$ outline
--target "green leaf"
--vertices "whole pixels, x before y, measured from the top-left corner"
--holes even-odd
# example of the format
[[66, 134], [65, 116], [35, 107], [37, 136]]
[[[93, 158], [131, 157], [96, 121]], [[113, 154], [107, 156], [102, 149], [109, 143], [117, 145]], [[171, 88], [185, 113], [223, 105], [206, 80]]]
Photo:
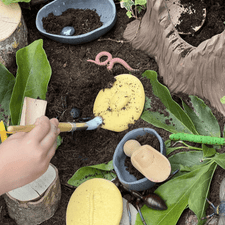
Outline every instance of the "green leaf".
[[170, 147], [166, 148], [166, 155], [168, 155], [172, 152], [180, 149], [184, 149], [188, 147], [182, 146], [179, 147]]
[[8, 5], [12, 3], [25, 2], [27, 3], [31, 1], [32, 0], [2, 0], [2, 2], [6, 5]]
[[135, 0], [135, 5], [145, 5], [147, 2], [147, 0]]
[[126, 14], [130, 19], [132, 16], [132, 12], [131, 11], [127, 11]]
[[140, 12], [144, 9], [143, 8], [142, 6], [136, 6], [136, 9], [138, 13], [142, 13]]
[[129, 11], [130, 9], [131, 11], [131, 9], [134, 4], [135, 3], [131, 0], [121, 0], [120, 3], [120, 7], [123, 8], [124, 8]]
[[151, 70], [147, 70], [141, 75], [149, 79], [152, 86], [153, 92], [155, 96], [159, 98], [159, 99], [163, 104], [166, 108], [164, 113], [162, 112], [155, 112], [151, 111], [151, 107], [150, 105], [146, 105], [144, 111], [141, 116], [142, 119], [154, 125], [154, 126], [162, 128], [172, 133], [189, 133], [198, 134], [193, 123], [189, 117], [183, 110], [172, 98], [169, 91], [165, 86], [158, 82], [157, 78], [157, 74], [156, 72]]
[[[176, 225], [179, 218], [186, 207], [191, 203], [192, 210], [196, 213], [198, 217], [202, 214], [203, 210], [201, 209], [203, 208], [202, 201], [204, 204], [206, 194], [205, 190], [208, 190], [209, 186], [210, 180], [215, 169], [215, 165], [211, 162], [200, 167], [198, 167], [194, 170], [190, 172], [186, 173], [171, 180], [160, 186], [155, 192], [157, 194], [163, 199], [165, 200], [167, 205], [168, 209], [163, 211], [159, 211], [151, 209], [146, 206], [142, 207], [141, 211], [147, 224], [168, 225], [168, 224], [172, 225]], [[137, 218], [135, 225], [142, 225], [139, 215]], [[203, 188], [205, 192], [200, 193], [201, 188]], [[200, 221], [198, 225], [203, 224], [204, 221]], [[198, 193], [198, 197], [194, 196]], [[201, 201], [197, 204], [197, 200]], [[193, 198], [194, 197], [197, 199], [193, 200]], [[196, 191], [196, 189], [200, 189]], [[195, 194], [191, 193], [195, 192]], [[192, 201], [192, 203], [189, 202]]]
[[203, 174], [199, 177], [198, 182], [196, 182], [194, 187], [193, 187], [188, 201], [188, 205], [190, 209], [191, 210], [197, 215], [198, 219], [198, 225], [204, 224], [206, 222], [203, 220], [201, 220], [201, 218], [206, 216], [206, 199], [208, 196], [211, 181], [214, 174], [215, 170], [217, 167], [216, 163], [210, 163], [201, 169], [201, 172], [204, 168], [205, 172], [206, 173], [201, 173]]
[[57, 137], [57, 148], [62, 144], [63, 140], [61, 136], [59, 134]]
[[110, 163], [105, 164], [105, 163], [97, 165], [83, 167], [77, 170], [75, 174], [69, 179], [68, 184], [72, 185], [77, 187], [78, 186], [84, 182], [90, 179], [95, 178], [102, 178], [106, 179], [111, 180], [116, 177], [116, 174], [112, 172], [113, 168], [113, 161], [108, 162]]
[[195, 127], [199, 134], [207, 136], [220, 137], [220, 128], [218, 123], [210, 108], [204, 103], [204, 101], [195, 96], [189, 96], [191, 100], [190, 103], [192, 104], [192, 108], [188, 106], [183, 102], [182, 103], [185, 111], [189, 116], [193, 122], [195, 126]]
[[186, 151], [184, 152], [180, 152], [170, 157], [169, 156], [169, 160], [171, 164], [172, 173], [173, 172], [177, 169], [180, 169], [180, 166], [184, 167], [190, 167], [188, 168], [199, 165], [203, 166], [206, 162], [207, 163], [206, 161], [202, 161], [203, 157], [203, 152], [201, 151]]
[[217, 153], [212, 159], [221, 167], [224, 169], [225, 169], [225, 153], [221, 154]]
[[51, 68], [43, 47], [43, 40], [39, 39], [28, 46], [17, 51], [16, 58], [17, 63], [18, 67], [16, 78], [16, 82], [13, 91], [10, 103], [10, 108], [12, 124], [15, 125], [19, 124], [22, 109], [23, 105], [24, 97], [29, 97], [37, 99], [38, 98], [45, 100], [48, 85], [51, 75]]
[[211, 157], [215, 155], [216, 154], [216, 150], [213, 148], [208, 147], [208, 146], [203, 144], [202, 147], [203, 151], [203, 155], [206, 159], [206, 157]]
[[0, 120], [4, 120], [3, 121], [5, 125], [9, 122], [10, 113], [10, 109], [9, 104], [13, 89], [15, 82], [15, 78], [7, 69], [4, 65], [0, 64]]
[[95, 168], [100, 170], [109, 171], [110, 171], [114, 169], [113, 166], [113, 161], [109, 161], [111, 162], [106, 163], [108, 164], [104, 163], [96, 165], [93, 165], [90, 167]]
[[225, 104], [225, 96], [223, 96], [220, 100], [221, 103], [224, 104]]

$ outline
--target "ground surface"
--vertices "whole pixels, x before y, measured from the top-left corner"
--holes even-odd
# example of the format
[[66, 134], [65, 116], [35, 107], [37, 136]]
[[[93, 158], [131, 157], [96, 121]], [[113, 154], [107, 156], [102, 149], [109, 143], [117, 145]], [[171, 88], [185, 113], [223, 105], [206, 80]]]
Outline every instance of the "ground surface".
[[[147, 69], [158, 71], [158, 67], [155, 61], [142, 52], [134, 49], [127, 43], [117, 42], [113, 40], [122, 40], [122, 36], [127, 23], [131, 21], [126, 15], [126, 10], [121, 8], [117, 3], [117, 22], [113, 29], [101, 38], [90, 43], [75, 46], [58, 43], [46, 38], [39, 33], [35, 25], [35, 16], [42, 5], [32, 6], [31, 10], [23, 9], [23, 15], [27, 25], [29, 44], [38, 39], [44, 39], [44, 48], [52, 68], [52, 76], [49, 84], [47, 96], [48, 105], [46, 114], [50, 117], [56, 117], [61, 121], [75, 121], [70, 114], [71, 109], [74, 107], [81, 109], [81, 118], [93, 117], [93, 104], [98, 93], [102, 89], [107, 87], [108, 83], [114, 81], [114, 76], [128, 72], [123, 66], [116, 64], [111, 73], [105, 68], [86, 61], [89, 59], [94, 59], [99, 52], [103, 51], [107, 51], [111, 53], [113, 57], [119, 57], [123, 59], [133, 68], [137, 68], [141, 71], [135, 74], [141, 81], [145, 90], [146, 96], [151, 97], [151, 86], [149, 82], [140, 75]], [[63, 141], [51, 162], [58, 168], [62, 189], [62, 195], [61, 202], [57, 211], [51, 219], [43, 223], [43, 225], [65, 225], [66, 209], [69, 199], [74, 190], [66, 184], [69, 179], [80, 167], [102, 163], [112, 160], [113, 154], [116, 147], [119, 142], [128, 131], [136, 128], [145, 127], [154, 128], [162, 136], [164, 140], [168, 139], [169, 133], [161, 129], [154, 127], [141, 119], [139, 119], [135, 124], [130, 126], [128, 130], [117, 133], [100, 128], [93, 131], [78, 131], [73, 134], [69, 133], [62, 134]], [[224, 30], [225, 3], [221, 0], [208, 1], [207, 14], [208, 15], [203, 29], [193, 36], [185, 37], [185, 40], [196, 46], [203, 41]], [[219, 199], [218, 195], [220, 182], [225, 175], [224, 171], [220, 168], [218, 168], [213, 179], [209, 197], [212, 202], [219, 205]], [[16, 223], [8, 216], [6, 207], [2, 198], [0, 198], [0, 224], [14, 225]], [[177, 224], [183, 225], [187, 219], [187, 215], [193, 214], [190, 210], [186, 210]], [[220, 114], [213, 110], [214, 113], [223, 127], [224, 119]], [[161, 108], [156, 99], [153, 104], [155, 108]], [[10, 70], [15, 75], [15, 67]]]

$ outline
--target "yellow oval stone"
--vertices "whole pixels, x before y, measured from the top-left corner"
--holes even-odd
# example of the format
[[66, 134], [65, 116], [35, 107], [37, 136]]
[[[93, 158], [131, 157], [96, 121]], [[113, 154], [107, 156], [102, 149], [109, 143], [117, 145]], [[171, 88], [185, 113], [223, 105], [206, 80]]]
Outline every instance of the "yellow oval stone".
[[128, 129], [129, 124], [134, 124], [136, 120], [138, 120], [142, 113], [144, 107], [145, 99], [145, 94], [143, 86], [139, 79], [133, 75], [129, 74], [122, 74], [115, 77], [116, 80], [111, 88], [107, 88], [99, 92], [94, 103], [93, 112], [95, 116], [99, 116], [103, 118], [102, 128], [113, 131], [120, 132]]
[[123, 203], [121, 194], [119, 190], [115, 184], [105, 179], [99, 178], [94, 178], [85, 182], [78, 186], [72, 195], [70, 199], [67, 207], [66, 218], [66, 224], [69, 225], [119, 225], [122, 217], [123, 207]]

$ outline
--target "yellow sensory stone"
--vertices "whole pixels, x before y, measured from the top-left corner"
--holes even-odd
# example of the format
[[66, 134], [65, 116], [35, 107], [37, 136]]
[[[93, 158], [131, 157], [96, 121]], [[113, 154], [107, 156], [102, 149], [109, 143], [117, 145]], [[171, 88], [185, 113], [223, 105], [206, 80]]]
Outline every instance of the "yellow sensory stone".
[[66, 224], [69, 225], [119, 225], [122, 217], [123, 207], [123, 202], [121, 194], [119, 190], [115, 184], [110, 181], [100, 178], [94, 178], [85, 182], [78, 186], [72, 195], [70, 199], [67, 207], [66, 218]]
[[134, 124], [136, 120], [138, 120], [142, 113], [144, 107], [145, 99], [145, 94], [144, 89], [142, 84], [138, 78], [132, 75], [128, 74], [122, 74], [114, 77], [116, 80], [111, 88], [106, 88], [100, 91], [97, 96], [94, 105], [93, 110], [94, 116], [99, 116], [103, 118], [103, 123], [102, 128], [113, 131], [119, 132], [123, 131], [127, 129], [129, 124]]

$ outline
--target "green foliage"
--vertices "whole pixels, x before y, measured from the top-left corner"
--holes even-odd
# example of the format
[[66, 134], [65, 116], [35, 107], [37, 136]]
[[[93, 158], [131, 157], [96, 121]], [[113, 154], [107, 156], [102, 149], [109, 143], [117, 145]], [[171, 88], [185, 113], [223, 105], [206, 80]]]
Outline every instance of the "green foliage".
[[144, 111], [141, 116], [142, 119], [154, 125], [154, 126], [162, 128], [172, 133], [189, 133], [198, 134], [198, 133], [193, 123], [190, 118], [183, 110], [172, 98], [168, 89], [157, 81], [157, 73], [154, 71], [148, 70], [144, 72], [142, 76], [147, 78], [149, 79], [152, 86], [154, 95], [159, 98], [159, 99], [165, 107], [165, 113], [160, 112], [155, 112], [151, 111], [151, 99], [147, 99]]
[[[133, 17], [137, 19], [137, 13], [140, 13], [146, 6], [147, 0], [120, 0], [120, 4], [121, 8], [125, 8], [127, 11], [127, 13], [126, 13], [129, 18]], [[135, 12], [134, 14], [133, 7], [135, 7]]]
[[[184, 209], [188, 207], [197, 215], [198, 221], [198, 225], [202, 225], [205, 221], [200, 219], [205, 216], [206, 204], [206, 199], [208, 195], [211, 181], [215, 170], [218, 164], [221, 168], [225, 168], [225, 154], [220, 154], [216, 152], [215, 148], [210, 148], [204, 145], [200, 148], [190, 146], [183, 142], [184, 147], [177, 147], [171, 146], [171, 140], [166, 141], [167, 154], [169, 154], [175, 150], [182, 148], [192, 149], [198, 151], [186, 151], [175, 154], [169, 157], [172, 169], [172, 172], [179, 168], [179, 173], [173, 178], [159, 187], [155, 192], [165, 200], [168, 207], [168, 209], [164, 211], [157, 211], [144, 206], [141, 210], [148, 225], [155, 224], [160, 225], [164, 225], [168, 224], [172, 225], [176, 224]], [[182, 101], [183, 108], [178, 105], [172, 98], [167, 88], [158, 82], [157, 77], [157, 73], [154, 71], [146, 71], [142, 76], [149, 79], [153, 89], [153, 93], [159, 100], [165, 108], [164, 110], [159, 112], [151, 111], [151, 101], [153, 100], [147, 98], [145, 108], [141, 118], [157, 127], [163, 128], [172, 133], [184, 133], [206, 135], [216, 137], [220, 137], [220, 128], [216, 119], [213, 115], [209, 107], [200, 99], [194, 96], [189, 96], [192, 106], [191, 108]], [[135, 225], [141, 225], [142, 223], [140, 218], [138, 215]]]
[[220, 100], [221, 103], [224, 104], [225, 104], [225, 96], [223, 96]]
[[24, 97], [29, 97], [37, 99], [38, 98], [45, 100], [48, 85], [51, 75], [51, 68], [43, 47], [43, 40], [40, 39], [35, 41], [28, 46], [17, 51], [16, 55], [16, 59], [18, 68], [16, 77], [16, 81], [13, 90], [11, 98], [10, 105], [11, 121], [13, 125], [19, 124], [20, 119], [23, 105]]
[[0, 64], [0, 121], [3, 120], [4, 124], [8, 124], [9, 123], [10, 111], [9, 105], [11, 96], [15, 82], [15, 78], [7, 69], [4, 65]]
[[31, 1], [32, 0], [2, 0], [2, 2], [6, 5], [8, 5], [12, 3], [25, 2], [27, 3]]
[[204, 101], [195, 96], [189, 96], [189, 97], [191, 100], [192, 108], [193, 106], [194, 110], [192, 109], [183, 102], [182, 103], [184, 110], [194, 123], [195, 127], [199, 134], [207, 136], [220, 137], [220, 128], [218, 123], [210, 108], [204, 103]]
[[[17, 63], [18, 67], [16, 78], [7, 70], [4, 65], [0, 64], [0, 120], [3, 120], [5, 124], [9, 125], [9, 119], [11, 115], [11, 124], [18, 125], [20, 120], [24, 97], [28, 97], [46, 99], [47, 86], [51, 76], [51, 68], [44, 50], [42, 46], [43, 46], [43, 40], [39, 40], [35, 41], [26, 47], [21, 49], [17, 51], [16, 58]], [[59, 146], [62, 142], [61, 136], [57, 136], [57, 146]]]
[[[204, 224], [205, 221], [202, 221], [200, 218], [205, 215], [205, 204], [209, 186], [214, 172], [216, 168], [216, 163], [210, 162], [195, 167], [191, 170], [187, 172], [181, 172], [173, 179], [160, 186], [155, 192], [163, 198], [166, 202], [168, 209], [164, 211], [160, 211], [149, 209], [148, 207], [144, 206], [141, 210], [146, 221], [148, 225], [154, 224], [161, 225], [166, 225], [168, 224], [173, 225], [177, 224], [177, 222], [182, 213], [187, 206], [196, 214], [199, 220], [198, 224]], [[184, 153], [180, 153], [176, 155], [174, 160], [179, 166], [179, 161], [177, 160], [182, 160], [182, 164], [182, 165], [189, 166], [188, 160], [183, 160], [183, 157], [187, 157], [192, 152], [186, 152]], [[135, 225], [141, 225], [142, 223], [138, 215]], [[193, 156], [188, 159], [194, 160], [197, 156], [193, 154]]]
[[113, 167], [113, 161], [111, 161], [106, 164], [104, 163], [96, 165], [83, 167], [77, 170], [73, 176], [69, 179], [68, 184], [72, 185], [77, 187], [78, 186], [84, 182], [90, 179], [95, 178], [102, 178], [106, 179], [111, 180], [116, 177], [115, 173], [113, 171], [112, 173]]

